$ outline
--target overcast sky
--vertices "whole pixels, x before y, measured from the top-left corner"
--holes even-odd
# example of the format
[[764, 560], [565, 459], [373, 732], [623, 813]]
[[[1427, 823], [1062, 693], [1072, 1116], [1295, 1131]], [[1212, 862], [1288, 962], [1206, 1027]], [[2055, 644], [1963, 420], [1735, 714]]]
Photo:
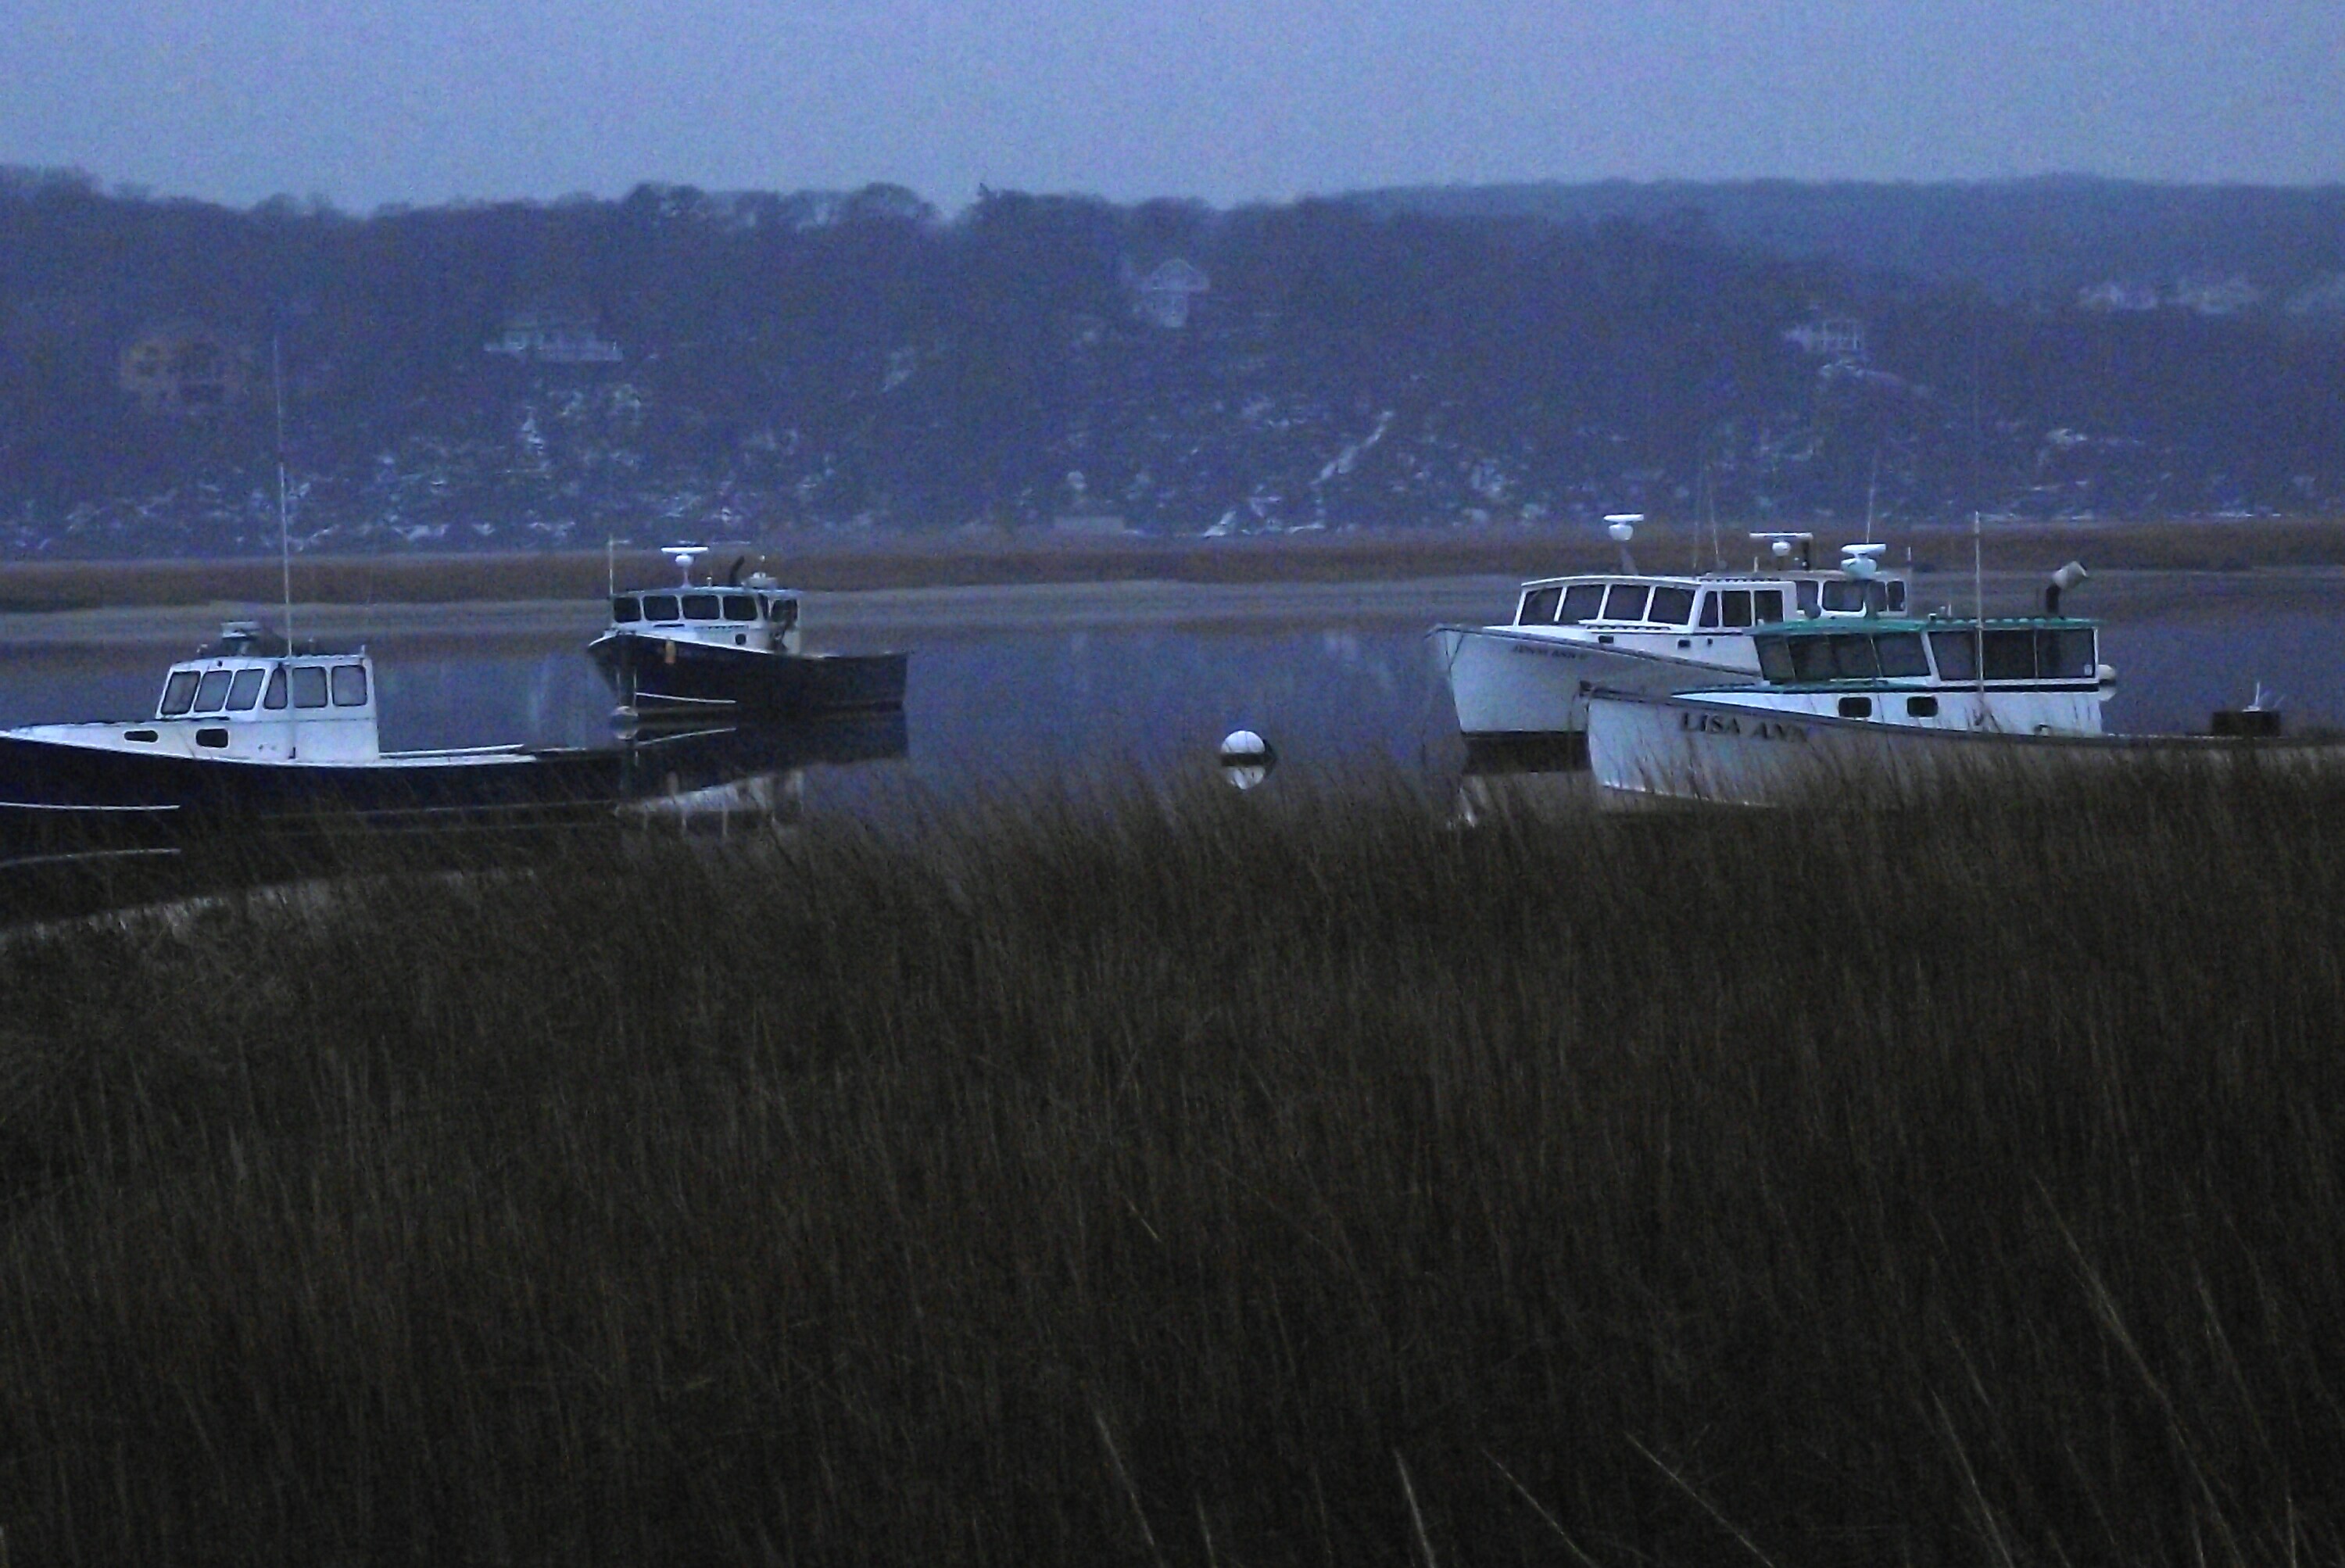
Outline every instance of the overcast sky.
[[364, 212], [384, 202], [621, 193], [644, 179], [777, 191], [899, 182], [952, 211], [978, 187], [1236, 201], [1402, 183], [1613, 178], [1938, 179], [2075, 172], [2189, 182], [2327, 183], [2345, 180], [2345, 0], [4, 0], [0, 35], [0, 164], [82, 167], [101, 181], [244, 205], [281, 191]]

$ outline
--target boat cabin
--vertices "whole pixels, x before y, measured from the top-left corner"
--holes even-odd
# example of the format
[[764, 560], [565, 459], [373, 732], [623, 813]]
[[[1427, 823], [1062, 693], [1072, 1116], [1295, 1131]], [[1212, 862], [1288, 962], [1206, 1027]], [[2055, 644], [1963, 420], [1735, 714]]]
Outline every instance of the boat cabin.
[[1622, 542], [1622, 572], [1533, 580], [1523, 585], [1513, 626], [1518, 627], [1598, 626], [1618, 630], [1727, 633], [1796, 619], [1906, 614], [1910, 585], [1903, 574], [1881, 567], [1886, 545], [1871, 543], [1843, 545], [1839, 570], [1818, 570], [1812, 565], [1812, 535], [1803, 532], [1760, 532], [1749, 537], [1782, 565], [1765, 568], [1757, 555], [1748, 574], [1721, 570], [1686, 575], [1639, 574], [1629, 557], [1626, 544], [1640, 516], [1611, 517], [1613, 537]]
[[760, 585], [735, 588], [693, 587], [614, 595], [610, 630], [655, 638], [703, 641], [764, 649], [778, 647], [793, 652], [799, 617], [799, 596], [794, 592]]
[[707, 546], [670, 545], [663, 548], [678, 566], [682, 581], [667, 588], [613, 593], [611, 623], [604, 635], [650, 638], [666, 642], [692, 642], [789, 654], [799, 652], [800, 595], [779, 585], [763, 571], [721, 585], [694, 583], [693, 565]]
[[33, 726], [10, 731], [11, 736], [138, 754], [243, 761], [370, 762], [381, 759], [373, 662], [364, 651], [330, 651], [310, 647], [295, 648], [249, 621], [225, 625], [218, 643], [171, 666], [150, 719]]
[[1741, 630], [1799, 617], [1901, 615], [1907, 609], [1908, 585], [1903, 578], [1882, 576], [1860, 580], [1832, 572], [1747, 578], [1596, 575], [1548, 580], [1524, 585], [1514, 625], [1518, 626], [1581, 626], [1653, 630]]
[[1853, 681], [1893, 681], [1966, 687], [2097, 686], [2100, 682], [2096, 626], [2088, 621], [2035, 618], [2015, 621], [1954, 621], [1934, 617], [1922, 621], [1875, 621], [1857, 629], [1806, 623], [1769, 629], [1754, 637], [1763, 681], [1782, 687]]

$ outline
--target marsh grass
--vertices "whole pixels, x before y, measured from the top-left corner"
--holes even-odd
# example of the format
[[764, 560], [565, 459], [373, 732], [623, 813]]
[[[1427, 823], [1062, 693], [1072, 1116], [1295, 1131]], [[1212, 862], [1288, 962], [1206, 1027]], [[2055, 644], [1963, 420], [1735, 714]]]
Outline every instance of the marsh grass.
[[229, 896], [188, 917], [40, 932], [0, 945], [0, 1521], [16, 1561], [1179, 1563], [2239, 1562], [2334, 1560], [2345, 1547], [2339, 1118], [2345, 1114], [2345, 799], [2331, 786], [2247, 774], [2225, 781], [2152, 777], [1889, 814], [1678, 816], [1450, 828], [1397, 785], [1044, 798], [950, 809], [883, 832], [824, 820], [780, 848], [720, 856], [663, 840], [579, 840], [553, 858], [464, 876], [352, 860], [321, 897]]

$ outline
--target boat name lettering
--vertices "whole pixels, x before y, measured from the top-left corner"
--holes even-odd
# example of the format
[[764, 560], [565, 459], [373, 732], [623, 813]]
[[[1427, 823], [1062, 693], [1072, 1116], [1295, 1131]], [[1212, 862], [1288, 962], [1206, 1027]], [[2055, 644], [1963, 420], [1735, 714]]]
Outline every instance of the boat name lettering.
[[1746, 725], [1740, 716], [1717, 713], [1705, 713], [1681, 710], [1679, 716], [1682, 731], [1734, 736], [1761, 740], [1804, 741], [1807, 738], [1803, 728], [1780, 720], [1754, 718]]

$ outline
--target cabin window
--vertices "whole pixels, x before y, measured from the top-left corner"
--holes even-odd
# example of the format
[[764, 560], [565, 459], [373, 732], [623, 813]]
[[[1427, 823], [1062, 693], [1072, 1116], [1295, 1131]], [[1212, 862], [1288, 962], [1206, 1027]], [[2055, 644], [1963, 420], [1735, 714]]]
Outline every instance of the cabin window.
[[1850, 718], [1870, 718], [1873, 712], [1873, 700], [1867, 697], [1852, 696], [1840, 697], [1837, 704], [1837, 712], [1840, 717]]
[[209, 748], [226, 748], [228, 743], [228, 732], [226, 728], [198, 728], [195, 736], [196, 743], [199, 746]]
[[1867, 583], [1853, 579], [1840, 578], [1824, 580], [1821, 585], [1822, 608], [1828, 612], [1850, 613], [1862, 611], [1865, 606]]
[[614, 623], [632, 623], [642, 619], [642, 606], [639, 598], [630, 596], [616, 597], [613, 600], [613, 619]]
[[1743, 628], [1752, 625], [1752, 592], [1747, 589], [1722, 590], [1721, 609], [1722, 625], [1729, 628]]
[[368, 699], [367, 678], [364, 666], [347, 664], [331, 667], [332, 700], [336, 707], [363, 707]]
[[1615, 584], [1609, 586], [1602, 618], [1611, 621], [1639, 621], [1644, 619], [1650, 590], [1649, 585], [1634, 584]]
[[1524, 595], [1518, 615], [1518, 625], [1548, 625], [1553, 623], [1560, 601], [1562, 590], [1558, 587], [1548, 587], [1532, 591]]
[[1792, 658], [1785, 638], [1779, 636], [1765, 636], [1755, 639], [1761, 673], [1767, 680], [1778, 684], [1789, 684], [1796, 678]]
[[1939, 713], [1939, 699], [1934, 696], [1913, 696], [1906, 699], [1905, 708], [1908, 718], [1929, 718], [1937, 717]]
[[198, 676], [193, 671], [180, 670], [170, 674], [158, 710], [160, 717], [174, 717], [186, 713], [192, 704], [198, 681]]
[[770, 601], [768, 608], [773, 624], [777, 629], [786, 631], [796, 626], [798, 613], [798, 603], [795, 598], [777, 597]]
[[1649, 620], [1674, 626], [1682, 626], [1692, 617], [1694, 592], [1690, 587], [1657, 586], [1653, 591], [1648, 616]]
[[2025, 630], [1991, 630], [1985, 633], [1984, 643], [1984, 671], [1986, 680], [2032, 680], [2035, 677], [2034, 634]]
[[196, 712], [210, 712], [218, 710], [224, 703], [233, 672], [223, 669], [217, 669], [202, 674], [193, 708]]
[[1929, 635], [1930, 647], [1941, 678], [1950, 682], [1966, 682], [1976, 678], [1975, 640], [1977, 634], [1974, 629], [1933, 631]]
[[1783, 592], [1779, 588], [1752, 591], [1754, 624], [1773, 623], [1783, 621]]
[[1600, 616], [1605, 590], [1602, 584], [1578, 584], [1566, 587], [1558, 621], [1567, 625], [1579, 625]]
[[643, 597], [644, 620], [655, 623], [674, 622], [682, 619], [676, 595], [647, 595]]
[[756, 607], [754, 596], [745, 594], [728, 594], [724, 596], [724, 617], [731, 621], [754, 621], [756, 617]]
[[1699, 626], [1703, 628], [1716, 628], [1719, 625], [1719, 594], [1715, 592], [1703, 592], [1700, 605]]
[[1908, 585], [1901, 579], [1890, 579], [1884, 585], [1885, 600], [1889, 613], [1903, 614], [1906, 608]]
[[1883, 634], [1874, 639], [1882, 675], [1888, 677], [1926, 677], [1930, 672], [1920, 633]]
[[1814, 579], [1802, 579], [1795, 582], [1795, 593], [1797, 606], [1802, 616], [1812, 616], [1818, 613], [1819, 606], [1818, 585]]
[[155, 743], [158, 738], [157, 731], [148, 728], [136, 728], [124, 731], [124, 738], [127, 741], [145, 743]]
[[707, 621], [720, 618], [719, 596], [713, 594], [688, 594], [681, 596], [684, 619]]
[[1863, 636], [1844, 636], [1831, 637], [1835, 670], [1839, 679], [1876, 679], [1880, 672], [1873, 638]]
[[277, 666], [270, 669], [262, 705], [267, 709], [281, 709], [286, 707], [287, 699], [286, 674], [284, 667]]
[[230, 711], [245, 711], [252, 709], [259, 699], [266, 671], [257, 667], [237, 671], [226, 702]]
[[2094, 633], [2087, 628], [2040, 631], [2036, 635], [2036, 662], [2039, 674], [2046, 678], [2086, 679], [2095, 676]]
[[1802, 682], [1822, 682], [1836, 678], [1836, 668], [1829, 639], [1813, 636], [1792, 639], [1791, 645], [1796, 678]]
[[293, 704], [297, 709], [313, 709], [325, 708], [328, 702], [326, 672], [323, 667], [301, 666], [291, 668], [290, 677]]

